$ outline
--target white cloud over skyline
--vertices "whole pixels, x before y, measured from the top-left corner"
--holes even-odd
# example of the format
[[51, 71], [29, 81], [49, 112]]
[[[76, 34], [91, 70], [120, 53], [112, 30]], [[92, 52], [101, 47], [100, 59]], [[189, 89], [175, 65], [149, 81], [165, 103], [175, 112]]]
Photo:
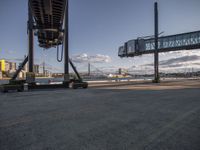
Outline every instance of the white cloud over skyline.
[[106, 63], [111, 62], [111, 57], [107, 55], [98, 54], [89, 56], [88, 54], [84, 53], [82, 54], [72, 56], [72, 61], [78, 63], [90, 62], [93, 63]]
[[[108, 73], [113, 73], [117, 72], [119, 68], [122, 68], [127, 70], [133, 74], [136, 73], [136, 74], [141, 73], [153, 73], [154, 65], [154, 56], [153, 54], [149, 54], [135, 57], [131, 58], [126, 58], [126, 57], [122, 59], [118, 57], [115, 56], [111, 57], [112, 56], [99, 54], [90, 55], [86, 53], [82, 53], [80, 54], [76, 54], [71, 56], [71, 58], [80, 72], [84, 72], [87, 71], [88, 63], [89, 62], [94, 66], [93, 70], [98, 69], [103, 72]], [[200, 51], [199, 49], [197, 50], [193, 50], [177, 51], [164, 53], [160, 53], [159, 56], [159, 68], [160, 72], [179, 72], [196, 71], [200, 70]], [[62, 72], [63, 69], [62, 64], [58, 67], [53, 64], [55, 58], [48, 57], [47, 66], [49, 63], [52, 67], [55, 66], [54, 68], [59, 68], [59, 70], [53, 69], [52, 72]], [[14, 59], [6, 59], [9, 61], [15, 61], [20, 62], [24, 59], [16, 58]], [[41, 64], [42, 60], [35, 58], [36, 64]], [[15, 55], [13, 54], [9, 54], [13, 56]], [[51, 62], [50, 59], [54, 59]]]

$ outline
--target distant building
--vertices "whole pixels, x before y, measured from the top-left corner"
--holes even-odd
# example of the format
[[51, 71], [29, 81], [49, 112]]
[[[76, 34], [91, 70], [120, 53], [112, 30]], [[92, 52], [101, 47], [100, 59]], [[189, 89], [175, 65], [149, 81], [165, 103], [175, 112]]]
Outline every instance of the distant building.
[[2, 71], [0, 71], [0, 79], [4, 78], [3, 77]]
[[5, 71], [5, 63], [6, 61], [2, 59], [1, 61], [0, 59], [0, 71]]
[[5, 72], [9, 72], [10, 68], [10, 63], [7, 61], [5, 61]]
[[[28, 72], [28, 63], [26, 63], [23, 68], [22, 71], [27, 72]], [[19, 67], [21, 64], [23, 63], [19, 63]]]
[[28, 72], [28, 64], [27, 62], [22, 70], [25, 72]]
[[[33, 71], [34, 73], [39, 74], [39, 65], [35, 64], [33, 67]], [[28, 63], [27, 62], [22, 70], [22, 71], [26, 73], [27, 71], [28, 73]]]
[[39, 65], [36, 65], [36, 63], [33, 67], [33, 72], [37, 74], [39, 74]]
[[15, 72], [16, 70], [16, 63], [14, 62], [9, 62], [9, 72]]
[[0, 71], [7, 72], [11, 71], [10, 70], [10, 62], [7, 61], [3, 59], [1, 60], [0, 61]]
[[[4, 59], [1, 59], [0, 62], [0, 72], [2, 72], [2, 74], [6, 74], [7, 77], [9, 77], [13, 76], [14, 72], [16, 72], [17, 68], [17, 64], [14, 62], [9, 62]], [[27, 75], [25, 75], [27, 71], [28, 73], [28, 64], [26, 64], [20, 73], [18, 77], [21, 78], [23, 78]], [[33, 67], [33, 71], [35, 74], [39, 74], [39, 65], [35, 64]]]
[[27, 78], [26, 77], [26, 72], [22, 70], [18, 75], [18, 78], [23, 79]]
[[3, 59], [1, 60], [0, 61], [0, 71], [9, 72], [11, 71], [12, 72], [16, 71], [16, 63], [14, 62], [9, 62]]

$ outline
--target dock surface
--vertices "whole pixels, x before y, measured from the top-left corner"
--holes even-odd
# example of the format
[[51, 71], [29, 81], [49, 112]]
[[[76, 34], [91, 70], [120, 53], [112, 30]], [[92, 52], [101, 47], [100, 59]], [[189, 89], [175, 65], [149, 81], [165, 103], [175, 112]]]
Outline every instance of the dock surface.
[[0, 93], [0, 150], [200, 150], [200, 80], [192, 80], [186, 81], [182, 81], [164, 82], [156, 85], [151, 83], [145, 84], [135, 84], [116, 86], [96, 86], [93, 84], [89, 89], [62, 89], [25, 92], [21, 93], [13, 92], [4, 94]]

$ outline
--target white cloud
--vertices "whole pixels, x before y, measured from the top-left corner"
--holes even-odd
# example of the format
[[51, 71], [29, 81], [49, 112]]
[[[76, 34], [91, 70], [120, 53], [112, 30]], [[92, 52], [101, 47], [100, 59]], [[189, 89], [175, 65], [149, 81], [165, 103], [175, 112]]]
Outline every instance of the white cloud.
[[106, 63], [111, 62], [111, 58], [109, 57], [111, 56], [98, 54], [94, 56], [90, 56], [89, 59], [90, 62], [98, 63], [102, 63], [105, 62]]
[[[200, 51], [199, 49], [197, 50], [189, 50], [172, 52], [164, 53], [159, 53], [159, 68], [160, 72], [187, 72], [188, 70], [199, 71], [200, 69]], [[124, 66], [124, 68], [127, 68], [129, 72], [129, 73], [136, 74], [149, 74], [154, 73], [154, 56], [153, 54], [149, 55], [142, 55], [142, 57], [138, 57], [130, 58], [130, 60], [129, 61], [126, 57], [125, 59], [127, 60], [127, 66]], [[125, 62], [123, 61], [122, 63], [124, 64]]]
[[72, 59], [73, 62], [81, 63], [85, 62], [100, 63], [106, 63], [111, 62], [111, 57], [107, 55], [103, 55], [99, 54], [91, 56], [87, 55], [89, 54], [84, 53], [82, 54], [73, 56]]
[[83, 53], [83, 54], [73, 56], [72, 59], [73, 62], [81, 63], [86, 62], [88, 62], [89, 58], [87, 54]]

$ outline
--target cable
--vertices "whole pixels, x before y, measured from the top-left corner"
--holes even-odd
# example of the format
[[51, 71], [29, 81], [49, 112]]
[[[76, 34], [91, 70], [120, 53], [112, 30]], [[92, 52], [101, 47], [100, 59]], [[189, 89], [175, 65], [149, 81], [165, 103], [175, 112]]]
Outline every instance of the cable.
[[62, 43], [61, 56], [59, 59], [59, 45], [57, 45], [57, 60], [58, 62], [62, 62], [63, 58], [63, 45]]

